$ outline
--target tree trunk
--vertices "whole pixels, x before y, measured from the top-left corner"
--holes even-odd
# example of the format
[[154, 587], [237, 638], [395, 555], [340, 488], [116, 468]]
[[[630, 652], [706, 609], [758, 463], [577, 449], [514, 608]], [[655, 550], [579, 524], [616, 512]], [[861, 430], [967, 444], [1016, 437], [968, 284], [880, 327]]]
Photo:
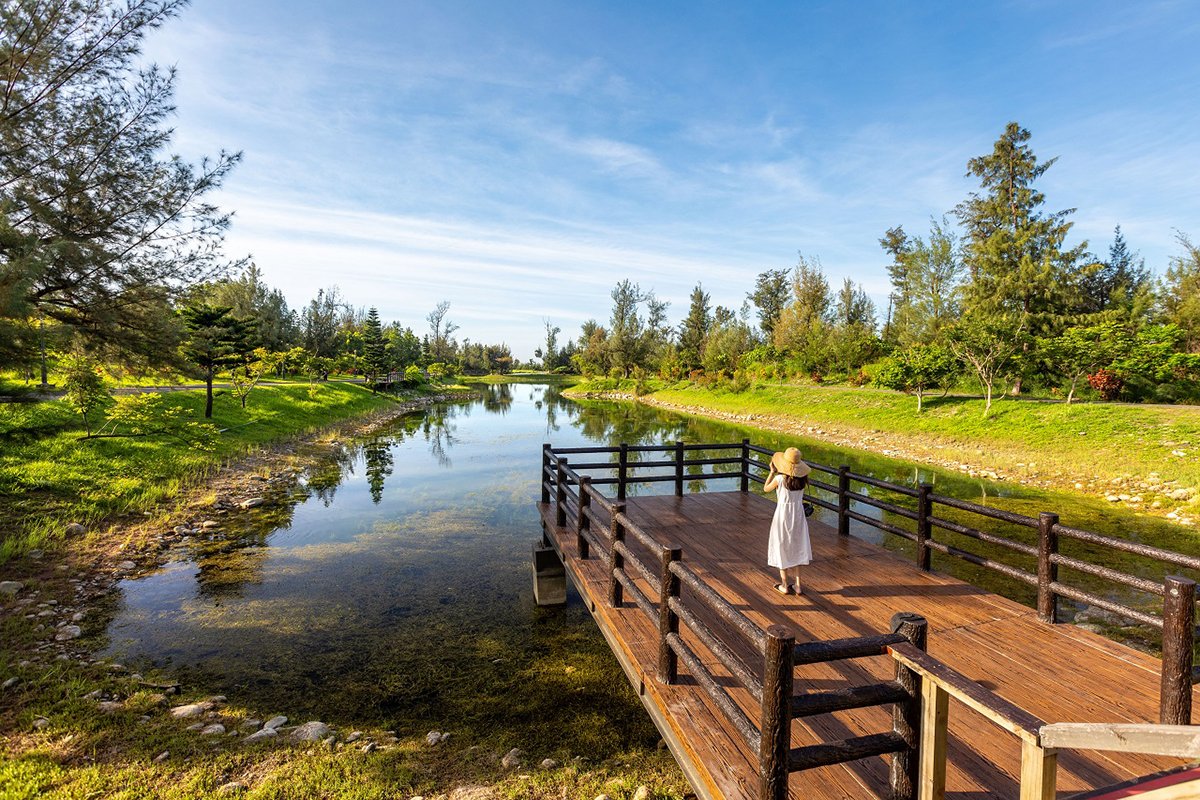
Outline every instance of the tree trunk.
[[1016, 397], [1020, 395], [1022, 382], [1022, 376], [1017, 376], [1014, 380], [1013, 384], [1010, 391], [1010, 396]]
[[917, 413], [921, 413], [922, 409], [923, 391], [917, 388], [916, 393], [918, 403], [917, 408]]
[[1076, 388], [1077, 382], [1079, 378], [1078, 374], [1073, 377], [1071, 385], [1066, 402], [1069, 406], [1072, 403], [1073, 395]]
[[989, 415], [992, 402], [992, 392], [993, 388], [991, 380], [985, 383], [985, 390], [986, 398], [984, 416], [986, 419]]
[[214, 374], [212, 369], [206, 370], [206, 395], [205, 418], [209, 420], [212, 416], [213, 400], [213, 382]]

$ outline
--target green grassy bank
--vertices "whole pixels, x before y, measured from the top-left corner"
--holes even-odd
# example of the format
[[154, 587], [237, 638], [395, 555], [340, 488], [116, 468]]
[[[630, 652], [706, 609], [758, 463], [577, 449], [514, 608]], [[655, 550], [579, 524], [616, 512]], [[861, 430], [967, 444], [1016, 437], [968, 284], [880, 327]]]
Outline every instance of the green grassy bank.
[[739, 393], [722, 387], [703, 387], [683, 382], [669, 385], [608, 379], [581, 383], [571, 393], [640, 391], [643, 400], [702, 415], [709, 414], [776, 431], [801, 434], [898, 457], [916, 459], [946, 467], [996, 471], [1008, 479], [1104, 496], [1126, 494], [1133, 507], [1154, 508], [1168, 514], [1179, 509], [1193, 517], [1200, 509], [1200, 407], [1097, 403], [1066, 403], [1007, 398], [995, 399], [990, 417], [983, 417], [984, 400], [958, 396], [926, 398], [924, 412], [916, 414], [916, 398], [879, 389], [804, 385], [754, 384]]
[[[40, 547], [57, 537], [71, 521], [90, 526], [114, 515], [154, 510], [231, 459], [265, 444], [394, 405], [395, 397], [373, 393], [361, 386], [339, 383], [313, 385], [301, 384], [263, 386], [253, 392], [244, 411], [233, 397], [223, 392], [215, 399], [213, 422], [220, 430], [209, 450], [196, 449], [175, 438], [160, 436], [84, 440], [81, 421], [63, 401], [0, 404], [0, 535], [0, 564], [28, 549]], [[165, 394], [164, 404], [185, 409], [194, 418], [203, 419], [204, 391], [182, 391]]]

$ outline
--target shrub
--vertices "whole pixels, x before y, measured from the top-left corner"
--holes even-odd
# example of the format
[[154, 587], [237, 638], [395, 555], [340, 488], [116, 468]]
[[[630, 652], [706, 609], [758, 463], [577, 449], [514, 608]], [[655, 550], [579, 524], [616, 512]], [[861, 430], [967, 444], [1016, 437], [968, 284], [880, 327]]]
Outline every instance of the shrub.
[[1108, 401], [1115, 400], [1119, 395], [1124, 385], [1124, 381], [1113, 371], [1106, 369], [1101, 369], [1087, 376], [1088, 384], [1100, 394], [1101, 399]]

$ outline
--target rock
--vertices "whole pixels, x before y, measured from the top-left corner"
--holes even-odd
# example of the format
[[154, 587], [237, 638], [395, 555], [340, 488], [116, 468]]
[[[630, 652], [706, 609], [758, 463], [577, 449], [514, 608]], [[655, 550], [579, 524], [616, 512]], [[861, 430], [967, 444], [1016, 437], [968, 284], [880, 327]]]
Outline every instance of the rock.
[[287, 723], [288, 717], [282, 715], [278, 715], [270, 719], [264, 724], [263, 728], [274, 730]]
[[86, 527], [79, 523], [70, 523], [65, 527], [64, 532], [67, 536], [76, 536], [86, 534]]
[[427, 744], [431, 746], [436, 745], [441, 742], [441, 733], [435, 730], [427, 733], [426, 737], [425, 737]]
[[34, 549], [27, 552], [27, 556], [31, 559], [36, 560], [41, 560], [44, 556], [44, 551], [40, 549]]
[[593, 800], [610, 800], [610, 797], [606, 794], [600, 794]]
[[187, 704], [170, 708], [170, 714], [176, 718], [187, 718], [201, 715], [212, 708], [212, 705], [205, 701], [197, 703]]
[[1168, 496], [1174, 500], [1187, 500], [1191, 495], [1191, 490], [1184, 488], [1173, 490]]
[[190, 725], [185, 728], [185, 730], [192, 731], [201, 731], [206, 727], [206, 723], [202, 722], [198, 722]]
[[558, 762], [553, 759], [547, 758], [540, 762], [539, 766], [543, 769], [549, 770], [557, 768], [559, 766], [559, 762]]
[[214, 723], [203, 727], [200, 731], [200, 735], [221, 735], [226, 733], [226, 729], [224, 725], [219, 723]]
[[353, 731], [346, 737], [345, 742], [348, 743], [352, 743], [360, 739], [363, 735], [361, 731]]
[[512, 748], [501, 760], [501, 765], [506, 769], [513, 769], [521, 764], [521, 760], [524, 755], [523, 751], [517, 748]]
[[55, 637], [55, 641], [68, 641], [79, 637], [82, 632], [80, 627], [76, 625], [66, 625], [59, 630]]
[[16, 676], [8, 678], [3, 684], [1, 688], [5, 690], [11, 688], [19, 683], [21, 679]]
[[82, 621], [86, 616], [86, 612], [82, 611], [73, 614], [70, 621], [77, 623]]
[[1099, 625], [1088, 623], [1077, 623], [1076, 626], [1080, 629], [1088, 631], [1097, 634], [1104, 635], [1104, 628]]
[[247, 510], [259, 507], [265, 504], [265, 500], [261, 497], [256, 497], [245, 500], [239, 504], [240, 508]]
[[123, 710], [125, 704], [115, 701], [102, 701], [97, 704], [98, 711], [108, 714], [113, 714]]
[[448, 800], [491, 800], [497, 796], [496, 792], [491, 788], [486, 786], [470, 785], [457, 787], [449, 793]]
[[24, 584], [18, 581], [5, 580], [7, 581], [0, 581], [0, 594], [5, 595], [15, 595], [24, 588]]
[[34, 720], [32, 724], [35, 730], [40, 730], [45, 729], [50, 725], [50, 721], [44, 717], [39, 717]]
[[126, 560], [119, 563], [116, 567], [117, 571], [127, 572], [136, 569], [137, 566], [135, 562]]
[[257, 719], [247, 719], [242, 722], [239, 727], [242, 729], [252, 731], [258, 730], [262, 725], [262, 721]]
[[632, 797], [632, 800], [649, 800], [650, 794], [650, 788], [646, 785], [640, 785], [637, 789]]
[[278, 734], [274, 728], [264, 728], [247, 736], [243, 741], [247, 743], [260, 741], [277, 736]]
[[217, 788], [216, 792], [218, 796], [233, 796], [246, 791], [247, 787], [242, 783], [234, 781], [223, 784]]
[[170, 755], [169, 751], [164, 751], [159, 754], [153, 759], [153, 763], [157, 764], [165, 762]]
[[200, 528], [207, 530], [211, 530], [219, 527], [219, 523], [214, 520], [204, 520], [201, 524]]
[[374, 742], [369, 742], [361, 749], [365, 753], [370, 753], [375, 751], [379, 746]]
[[291, 738], [298, 741], [314, 741], [322, 739], [330, 733], [330, 727], [326, 724], [319, 721], [311, 721], [298, 726], [291, 734]]

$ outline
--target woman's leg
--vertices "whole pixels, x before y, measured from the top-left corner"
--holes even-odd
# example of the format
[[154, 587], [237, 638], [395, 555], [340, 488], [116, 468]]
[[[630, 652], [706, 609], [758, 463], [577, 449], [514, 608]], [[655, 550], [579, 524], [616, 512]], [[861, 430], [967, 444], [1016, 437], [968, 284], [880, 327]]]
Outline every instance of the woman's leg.
[[794, 590], [797, 594], [801, 594], [801, 576], [802, 566], [796, 566], [787, 570], [790, 574], [788, 582], [794, 586]]

